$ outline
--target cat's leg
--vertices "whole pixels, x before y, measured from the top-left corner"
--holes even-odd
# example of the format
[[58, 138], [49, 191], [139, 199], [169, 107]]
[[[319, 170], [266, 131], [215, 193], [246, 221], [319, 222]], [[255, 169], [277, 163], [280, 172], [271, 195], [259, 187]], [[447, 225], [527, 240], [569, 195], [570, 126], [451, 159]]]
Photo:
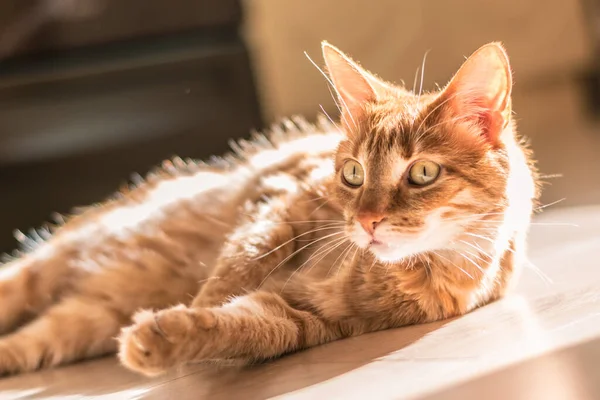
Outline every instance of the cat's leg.
[[219, 359], [240, 359], [252, 361], [263, 360], [344, 337], [361, 333], [364, 328], [361, 324], [353, 325], [349, 322], [342, 323], [331, 323], [310, 312], [297, 310], [291, 307], [277, 294], [266, 292], [257, 292], [238, 298], [232, 302], [218, 308], [189, 308], [182, 306], [164, 310], [157, 313], [143, 312], [134, 317], [136, 324], [123, 330], [120, 337], [119, 358], [126, 367], [147, 375], [155, 375], [175, 366], [190, 362]]
[[125, 263], [108, 266], [100, 272], [79, 280], [74, 290], [16, 331], [0, 338], [0, 374], [29, 371], [114, 352], [116, 348], [115, 338], [121, 327], [130, 324], [132, 315], [139, 309], [150, 308], [159, 309], [189, 301], [198, 288], [197, 280], [193, 276], [177, 273], [176, 269], [147, 258], [143, 269], [134, 263], [130, 264]]
[[[173, 265], [167, 256], [146, 250], [133, 260], [126, 256], [132, 254], [133, 248], [126, 253], [115, 250], [112, 254], [113, 258], [96, 271], [81, 276], [75, 281], [66, 281], [72, 288], [59, 294], [37, 317], [14, 332], [0, 338], [0, 374], [32, 370], [37, 368], [55, 365], [116, 351], [115, 337], [121, 327], [131, 323], [131, 317], [138, 309], [149, 308], [159, 309], [190, 301], [198, 289], [198, 275], [195, 267], [187, 268], [179, 264]], [[51, 278], [48, 271], [59, 271], [47, 264], [39, 266], [38, 279]], [[37, 289], [31, 291], [33, 297], [48, 293], [42, 283], [34, 283]], [[81, 273], [81, 269], [72, 268], [65, 274], [70, 277]], [[26, 270], [16, 270], [21, 273]]]
[[[6, 333], [15, 329], [20, 325], [41, 313], [56, 302], [73, 284], [80, 276], [79, 271], [72, 271], [67, 261], [68, 256], [60, 251], [55, 251], [50, 255], [50, 249], [40, 248], [37, 253], [23, 256], [0, 267], [0, 333]], [[42, 254], [45, 250], [49, 254]]]
[[192, 303], [194, 307], [208, 307], [221, 305], [232, 297], [246, 294], [258, 288], [268, 274], [288, 257], [292, 254], [295, 248], [294, 238], [309, 228], [307, 224], [297, 226], [287, 223], [290, 217], [285, 201], [278, 199], [273, 199], [266, 203], [260, 204], [256, 210], [252, 210], [254, 215], [251, 220], [243, 224], [232, 233], [223, 247], [212, 276], [202, 287], [199, 293]]
[[116, 351], [116, 343], [114, 339], [122, 325], [126, 324], [130, 319], [128, 315], [124, 315], [116, 308], [97, 299], [72, 297], [67, 298], [53, 306], [40, 316], [13, 333], [0, 338], [0, 375], [4, 374], [31, 371], [44, 367], [53, 366], [78, 359], [93, 357]]

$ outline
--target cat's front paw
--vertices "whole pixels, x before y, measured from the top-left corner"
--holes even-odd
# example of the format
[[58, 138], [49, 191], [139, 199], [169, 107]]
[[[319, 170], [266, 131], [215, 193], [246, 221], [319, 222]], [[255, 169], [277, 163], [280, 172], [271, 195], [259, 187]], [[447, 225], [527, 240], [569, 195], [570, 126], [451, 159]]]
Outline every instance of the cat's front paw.
[[2, 342], [0, 345], [0, 377], [3, 376], [25, 371], [27, 369], [25, 364], [26, 356], [20, 347], [14, 347]]
[[123, 365], [137, 372], [150, 376], [158, 375], [173, 367], [193, 360], [205, 345], [208, 331], [217, 323], [211, 311], [204, 309], [191, 309], [184, 306], [178, 306], [173, 308], [160, 311], [155, 313], [150, 311], [142, 311], [134, 316], [134, 325], [122, 329], [119, 339], [119, 358]]
[[45, 367], [54, 366], [60, 362], [61, 352], [62, 351], [45, 346], [38, 341], [32, 340], [30, 336], [16, 334], [0, 340], [0, 377], [13, 374], [33, 371]]

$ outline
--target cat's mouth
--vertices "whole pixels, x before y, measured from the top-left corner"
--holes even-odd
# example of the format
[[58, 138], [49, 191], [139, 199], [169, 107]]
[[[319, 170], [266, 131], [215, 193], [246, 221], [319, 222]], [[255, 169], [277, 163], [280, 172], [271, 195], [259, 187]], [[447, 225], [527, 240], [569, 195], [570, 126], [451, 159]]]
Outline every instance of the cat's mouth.
[[380, 240], [376, 239], [372, 239], [369, 243], [369, 246], [372, 247], [376, 246], [379, 247], [389, 247], [386, 243]]

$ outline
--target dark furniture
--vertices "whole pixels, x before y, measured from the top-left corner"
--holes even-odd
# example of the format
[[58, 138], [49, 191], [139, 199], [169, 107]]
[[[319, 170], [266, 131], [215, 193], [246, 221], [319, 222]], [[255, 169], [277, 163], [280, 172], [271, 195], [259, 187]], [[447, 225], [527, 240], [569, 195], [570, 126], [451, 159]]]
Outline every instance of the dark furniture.
[[[38, 226], [54, 212], [66, 213], [74, 207], [100, 201], [112, 192], [134, 172], [144, 173], [163, 159], [176, 155], [201, 158], [227, 150], [227, 141], [232, 137], [245, 136], [251, 128], [260, 128], [261, 118], [246, 47], [238, 34], [241, 14], [239, 1], [230, 0], [179, 0], [167, 2], [160, 0], [79, 0], [85, 9], [47, 10], [52, 1], [11, 0], [0, 3], [0, 36], [14, 41], [0, 43], [0, 135], [0, 252], [13, 248], [12, 230]], [[63, 7], [70, 2], [62, 0]]]

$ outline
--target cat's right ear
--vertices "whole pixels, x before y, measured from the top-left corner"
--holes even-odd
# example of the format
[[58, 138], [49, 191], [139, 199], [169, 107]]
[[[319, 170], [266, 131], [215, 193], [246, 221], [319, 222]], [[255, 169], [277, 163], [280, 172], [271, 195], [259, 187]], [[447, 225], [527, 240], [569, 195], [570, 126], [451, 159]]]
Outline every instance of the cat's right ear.
[[498, 144], [500, 136], [509, 123], [511, 116], [511, 103], [512, 75], [508, 57], [504, 48], [500, 43], [493, 42], [481, 47], [470, 56], [464, 63], [441, 94], [441, 99], [449, 105], [449, 110], [457, 117], [469, 122], [480, 129], [482, 135], [493, 145]]
[[341, 118], [343, 123], [348, 128], [352, 128], [362, 116], [366, 104], [378, 100], [377, 90], [383, 88], [378, 88], [378, 83], [376, 78], [363, 69], [337, 48], [326, 42], [322, 42], [322, 47], [323, 55], [331, 81], [337, 94], [342, 114]]

